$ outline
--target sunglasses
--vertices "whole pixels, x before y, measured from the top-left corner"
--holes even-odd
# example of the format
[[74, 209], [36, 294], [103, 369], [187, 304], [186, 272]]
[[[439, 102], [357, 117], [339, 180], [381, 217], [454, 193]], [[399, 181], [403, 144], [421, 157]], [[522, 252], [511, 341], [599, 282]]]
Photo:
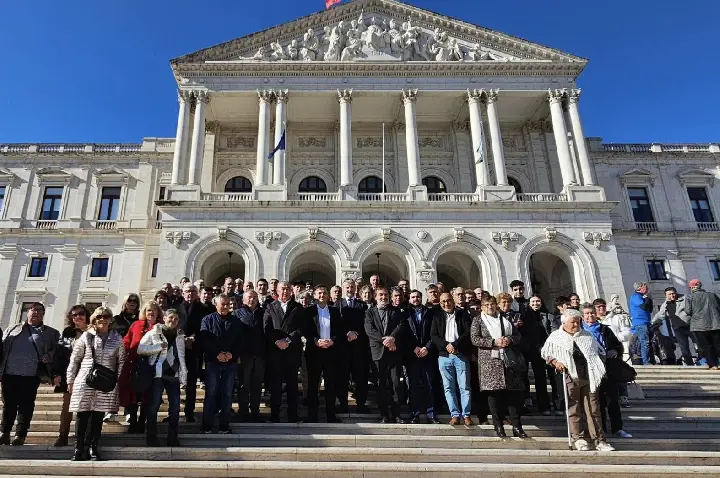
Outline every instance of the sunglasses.
[[78, 311], [80, 312], [72, 312], [71, 315], [73, 317], [85, 317], [86, 315], [87, 314], [83, 311]]

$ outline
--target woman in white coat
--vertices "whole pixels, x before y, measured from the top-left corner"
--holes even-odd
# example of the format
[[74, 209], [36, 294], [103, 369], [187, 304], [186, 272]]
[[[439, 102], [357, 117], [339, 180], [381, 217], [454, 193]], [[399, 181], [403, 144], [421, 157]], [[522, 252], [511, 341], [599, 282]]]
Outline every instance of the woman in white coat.
[[120, 374], [124, 363], [125, 351], [120, 334], [110, 328], [113, 318], [113, 312], [107, 307], [98, 307], [92, 314], [89, 321], [89, 327], [75, 342], [67, 372], [68, 389], [71, 394], [69, 412], [77, 412], [76, 425], [76, 440], [73, 461], [92, 460], [100, 460], [98, 445], [105, 413], [118, 413], [119, 403], [117, 381], [115, 388], [109, 392], [102, 392], [88, 386], [86, 379], [95, 362]]
[[186, 384], [187, 372], [185, 361], [185, 334], [178, 328], [179, 320], [179, 315], [175, 309], [168, 309], [164, 314], [164, 323], [158, 323], [147, 333], [142, 338], [138, 347], [138, 355], [149, 356], [150, 365], [154, 368], [155, 373], [150, 392], [150, 405], [147, 412], [147, 446], [158, 446], [157, 431], [157, 417], [160, 406], [163, 391], [167, 392], [168, 400], [169, 425], [167, 439], [167, 445], [173, 447], [180, 446], [178, 439], [178, 433], [180, 406], [180, 386]]

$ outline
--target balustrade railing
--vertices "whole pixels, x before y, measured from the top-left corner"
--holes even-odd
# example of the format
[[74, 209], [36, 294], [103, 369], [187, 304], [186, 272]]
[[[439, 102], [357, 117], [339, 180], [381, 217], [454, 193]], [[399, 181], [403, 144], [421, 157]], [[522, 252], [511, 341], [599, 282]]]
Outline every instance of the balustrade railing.
[[55, 220], [37, 220], [35, 223], [35, 229], [49, 230], [53, 230], [57, 229], [57, 221]]
[[635, 226], [636, 230], [646, 232], [657, 232], [658, 230], [657, 223], [655, 222], [635, 222]]
[[566, 194], [558, 193], [521, 193], [516, 195], [516, 200], [520, 202], [556, 202], [567, 201], [568, 199]]
[[385, 202], [404, 202], [408, 200], [408, 197], [406, 193], [358, 193], [357, 199], [362, 201]]
[[226, 201], [238, 202], [243, 201], [241, 202], [253, 201], [253, 193], [203, 193], [201, 197], [203, 201], [219, 201], [228, 202]]
[[720, 223], [716, 222], [697, 222], [697, 226], [699, 231], [720, 231]]
[[470, 193], [428, 193], [428, 201], [437, 201], [460, 202], [476, 202], [480, 200], [480, 196], [478, 194]]
[[117, 227], [117, 221], [115, 220], [97, 220], [95, 223], [95, 228], [101, 230], [115, 230]]
[[163, 228], [162, 225], [162, 221], [155, 221], [155, 229], [160, 230]]
[[296, 197], [297, 200], [302, 201], [310, 201], [314, 202], [319, 201], [335, 201], [339, 200], [339, 193], [299, 193]]

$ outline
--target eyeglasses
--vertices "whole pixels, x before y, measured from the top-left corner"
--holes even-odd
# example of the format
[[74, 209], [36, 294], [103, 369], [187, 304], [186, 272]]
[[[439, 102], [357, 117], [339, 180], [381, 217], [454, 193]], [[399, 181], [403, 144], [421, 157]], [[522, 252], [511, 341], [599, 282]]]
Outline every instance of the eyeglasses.
[[85, 317], [86, 315], [87, 314], [83, 311], [80, 311], [76, 312], [72, 312], [70, 315], [73, 317]]
[[28, 310], [40, 314], [44, 314], [45, 312], [45, 310], [43, 309], [32, 308]]

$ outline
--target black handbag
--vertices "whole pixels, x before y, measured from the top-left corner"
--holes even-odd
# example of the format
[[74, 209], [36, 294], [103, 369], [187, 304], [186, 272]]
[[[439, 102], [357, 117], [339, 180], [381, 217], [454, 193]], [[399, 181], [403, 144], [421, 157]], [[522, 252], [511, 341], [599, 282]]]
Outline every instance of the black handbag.
[[621, 359], [619, 358], [608, 358], [606, 361], [606, 370], [608, 378], [613, 381], [619, 383], [626, 383], [635, 381], [637, 373], [633, 367]]
[[[504, 349], [502, 356], [504, 367], [509, 370], [515, 373], [525, 373], [527, 370], [527, 363], [522, 353], [517, 346], [511, 346]], [[504, 319], [500, 318], [502, 336], [505, 337], [504, 323]]]
[[86, 378], [86, 385], [91, 388], [106, 393], [112, 392], [116, 386], [118, 377], [117, 374], [117, 370], [112, 370], [96, 362], [95, 357], [94, 345], [91, 341], [88, 346], [90, 346], [93, 360], [93, 364]]

